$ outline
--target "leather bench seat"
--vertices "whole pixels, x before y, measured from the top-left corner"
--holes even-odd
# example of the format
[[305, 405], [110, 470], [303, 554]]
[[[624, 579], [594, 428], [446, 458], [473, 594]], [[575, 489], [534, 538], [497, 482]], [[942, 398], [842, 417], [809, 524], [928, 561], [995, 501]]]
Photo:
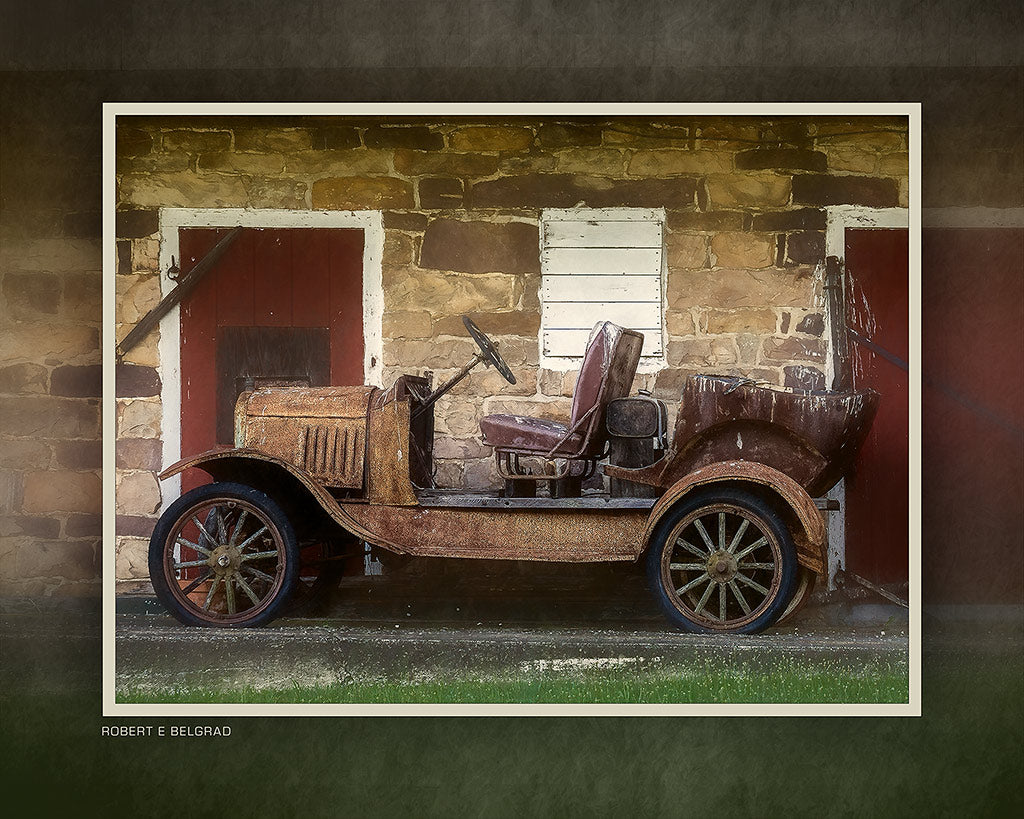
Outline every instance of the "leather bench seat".
[[[513, 450], [526, 450], [546, 454], [564, 438], [569, 429], [568, 425], [548, 419], [504, 414], [492, 414], [481, 419], [480, 426], [486, 443], [497, 448]], [[558, 452], [569, 454], [577, 452], [583, 443], [582, 434], [574, 433], [559, 448]]]

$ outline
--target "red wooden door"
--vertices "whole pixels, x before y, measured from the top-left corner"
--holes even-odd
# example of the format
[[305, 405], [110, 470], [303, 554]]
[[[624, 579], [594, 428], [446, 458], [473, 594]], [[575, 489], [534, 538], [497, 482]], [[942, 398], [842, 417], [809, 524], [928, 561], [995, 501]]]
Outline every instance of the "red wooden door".
[[[349, 229], [245, 229], [181, 307], [181, 450], [185, 456], [232, 443], [230, 412], [236, 396], [249, 383], [363, 384], [362, 270], [363, 232]], [[229, 229], [191, 228], [179, 230], [180, 268], [188, 272]], [[182, 487], [186, 491], [204, 482], [203, 475], [185, 474]]]
[[855, 388], [872, 388], [881, 395], [878, 413], [846, 484], [846, 569], [878, 583], [905, 582], [909, 575], [909, 295], [908, 231], [900, 229], [862, 229], [846, 231], [847, 321], [851, 333], [850, 346]]

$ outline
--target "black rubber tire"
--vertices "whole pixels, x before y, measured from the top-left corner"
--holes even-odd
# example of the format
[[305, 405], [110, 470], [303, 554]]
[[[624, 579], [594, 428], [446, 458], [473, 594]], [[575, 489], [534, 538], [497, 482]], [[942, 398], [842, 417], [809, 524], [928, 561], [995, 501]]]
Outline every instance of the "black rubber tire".
[[[645, 560], [648, 585], [667, 618], [681, 629], [695, 633], [720, 633], [753, 634], [770, 627], [782, 616], [796, 588], [798, 569], [796, 550], [791, 535], [773, 507], [756, 495], [740, 488], [727, 486], [711, 487], [696, 490], [687, 495], [660, 520], [650, 540]], [[717, 559], [712, 559], [713, 550], [703, 542], [698, 548], [709, 553], [702, 557], [683, 549], [679, 544], [682, 534], [696, 531], [694, 521], [723, 511], [738, 521], [727, 537], [720, 536], [719, 551], [724, 540], [731, 540], [744, 519], [749, 521], [742, 534], [746, 544], [737, 539], [735, 550], [738, 556], [750, 542], [747, 532], [752, 524], [759, 529], [766, 542], [751, 554], [762, 556], [762, 563], [727, 565], [720, 575], [711, 566], [721, 566]], [[747, 569], [769, 593], [751, 607], [740, 590], [737, 596], [739, 565], [765, 566], [770, 556], [773, 569]], [[726, 608], [726, 618], [701, 617], [699, 613], [704, 604], [693, 601], [696, 591], [687, 596], [678, 592], [689, 583], [711, 595], [718, 590]], [[708, 569], [694, 569], [680, 577], [684, 585], [677, 588], [669, 567], [685, 565], [671, 562], [674, 552], [677, 560], [689, 560], [688, 566], [695, 566], [705, 559]], [[743, 608], [750, 611], [740, 610], [740, 597], [744, 598]], [[700, 577], [703, 570], [707, 576], [707, 583]], [[732, 526], [734, 522], [727, 517], [727, 525]], [[710, 599], [702, 594], [705, 603]]]
[[[263, 492], [239, 483], [219, 482], [198, 487], [176, 500], [160, 518], [150, 539], [149, 554], [149, 571], [156, 595], [172, 616], [185, 625], [235, 628], [264, 626], [283, 612], [293, 594], [299, 575], [299, 552], [293, 527], [279, 505]], [[174, 580], [174, 545], [183, 525], [196, 516], [210, 522], [214, 508], [240, 506], [246, 510], [246, 522], [251, 516], [269, 530], [269, 536], [277, 553], [272, 575], [262, 572], [273, 582], [264, 582], [267, 592], [246, 610], [233, 613], [209, 611], [190, 598], [180, 584]], [[274, 558], [265, 558], [257, 563], [262, 570], [272, 568], [266, 561]], [[239, 583], [238, 600], [247, 602]], [[251, 588], [259, 582], [251, 579], [245, 583]], [[198, 571], [215, 571], [199, 565]], [[222, 587], [231, 585], [228, 580], [223, 580]], [[189, 556], [202, 558], [198, 551]], [[204, 538], [198, 537], [195, 543], [202, 543]], [[212, 600], [207, 600], [207, 608], [211, 607]]]

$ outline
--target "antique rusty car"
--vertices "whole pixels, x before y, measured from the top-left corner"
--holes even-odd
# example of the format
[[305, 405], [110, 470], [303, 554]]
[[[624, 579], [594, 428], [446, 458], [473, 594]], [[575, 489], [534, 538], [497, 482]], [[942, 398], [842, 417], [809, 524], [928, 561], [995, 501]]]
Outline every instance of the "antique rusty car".
[[377, 548], [381, 554], [564, 562], [645, 561], [649, 583], [667, 617], [677, 626], [693, 632], [759, 632], [790, 613], [805, 598], [815, 575], [827, 570], [824, 516], [814, 499], [839, 481], [864, 439], [878, 404], [873, 392], [802, 392], [762, 386], [740, 376], [696, 375], [686, 380], [670, 441], [665, 404], [645, 394], [629, 396], [643, 345], [642, 334], [602, 321], [594, 329], [582, 361], [568, 423], [515, 415], [487, 415], [480, 421], [482, 440], [493, 448], [505, 489], [487, 493], [433, 487], [434, 403], [482, 362], [514, 384], [516, 379], [494, 345], [467, 317], [463, 320], [480, 351], [455, 377], [432, 391], [429, 377], [403, 375], [388, 389], [366, 386], [255, 389], [240, 394], [235, 409], [235, 445], [179, 461], [160, 475], [163, 479], [192, 467], [206, 471], [214, 480], [177, 498], [162, 515], [150, 540], [149, 567], [156, 594], [176, 618], [189, 625], [260, 626], [285, 612], [295, 597], [337, 577], [329, 569], [353, 549]]

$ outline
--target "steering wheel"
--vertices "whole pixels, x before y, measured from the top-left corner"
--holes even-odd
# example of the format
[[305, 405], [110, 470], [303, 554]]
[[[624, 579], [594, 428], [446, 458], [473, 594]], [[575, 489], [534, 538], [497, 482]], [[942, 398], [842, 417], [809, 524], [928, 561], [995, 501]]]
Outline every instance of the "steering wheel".
[[500, 355], [492, 341], [482, 332], [468, 316], [463, 316], [462, 319], [465, 326], [470, 335], [478, 345], [484, 357], [485, 362], [489, 365], [493, 365], [500, 374], [511, 384], [516, 384], [516, 379], [509, 367]]

